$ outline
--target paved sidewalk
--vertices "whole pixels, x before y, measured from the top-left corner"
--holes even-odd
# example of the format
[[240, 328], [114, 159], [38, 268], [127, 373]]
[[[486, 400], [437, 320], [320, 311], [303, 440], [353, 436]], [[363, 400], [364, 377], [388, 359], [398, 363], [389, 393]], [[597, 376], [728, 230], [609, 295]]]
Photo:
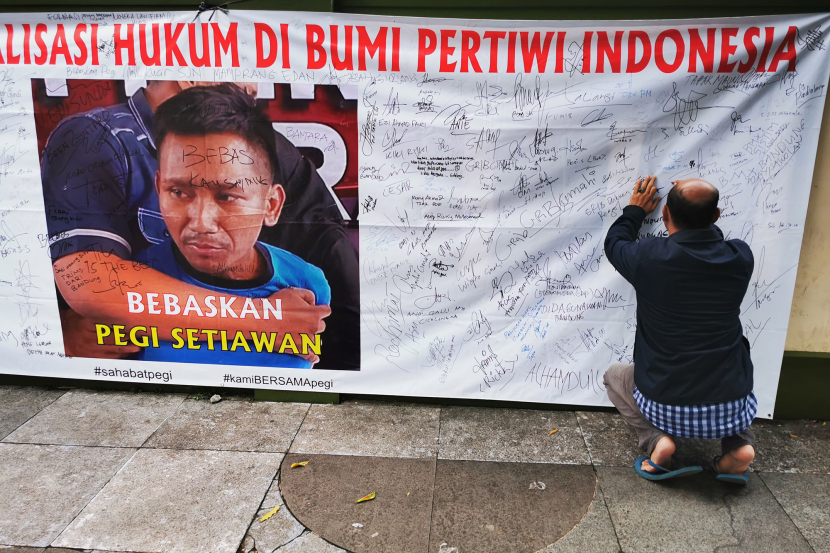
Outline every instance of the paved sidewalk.
[[[91, 551], [229, 553], [318, 553], [353, 552], [485, 553], [690, 551], [830, 552], [830, 425], [807, 421], [760, 421], [752, 425], [758, 439], [757, 458], [747, 488], [728, 487], [705, 474], [661, 484], [650, 483], [635, 475], [636, 440], [618, 415], [608, 413], [457, 407], [362, 401], [333, 405], [258, 403], [237, 396], [214, 404], [185, 395], [0, 387], [0, 553]], [[687, 442], [680, 446], [685, 452], [713, 456], [719, 443]], [[377, 499], [358, 504], [354, 500], [373, 492]], [[261, 519], [279, 505], [279, 510], [265, 521]]]

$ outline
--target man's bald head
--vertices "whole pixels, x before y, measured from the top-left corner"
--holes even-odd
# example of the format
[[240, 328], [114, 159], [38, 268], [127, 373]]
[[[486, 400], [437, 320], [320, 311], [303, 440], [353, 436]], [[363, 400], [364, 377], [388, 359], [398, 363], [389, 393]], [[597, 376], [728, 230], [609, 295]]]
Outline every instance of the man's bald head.
[[667, 197], [666, 203], [672, 223], [678, 230], [695, 229], [704, 229], [710, 226], [717, 220], [719, 213], [717, 206], [719, 199], [719, 191], [710, 183], [701, 179], [688, 179], [675, 182]]

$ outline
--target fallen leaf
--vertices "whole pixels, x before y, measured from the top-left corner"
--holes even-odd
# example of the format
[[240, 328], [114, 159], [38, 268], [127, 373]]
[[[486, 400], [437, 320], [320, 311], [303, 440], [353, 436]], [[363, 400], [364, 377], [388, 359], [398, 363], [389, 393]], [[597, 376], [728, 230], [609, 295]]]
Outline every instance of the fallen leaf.
[[826, 422], [824, 422], [823, 421], [822, 426], [825, 426], [826, 424]]
[[796, 438], [796, 439], [799, 437], [793, 434], [789, 434], [789, 436], [792, 438]]
[[369, 501], [375, 499], [376, 495], [375, 492], [373, 492], [357, 500], [356, 501], [355, 503], [359, 503]]
[[556, 429], [552, 430], [549, 434], [550, 435], [552, 435], [558, 432], [559, 430], [560, 429]]
[[281, 506], [277, 505], [260, 519], [261, 523], [266, 521], [270, 518], [275, 514], [276, 514], [280, 507]]
[[302, 461], [304, 462], [299, 462], [291, 464], [291, 468], [304, 467], [309, 464], [309, 461]]
[[811, 423], [816, 423], [820, 421], [817, 420], [810, 420]]

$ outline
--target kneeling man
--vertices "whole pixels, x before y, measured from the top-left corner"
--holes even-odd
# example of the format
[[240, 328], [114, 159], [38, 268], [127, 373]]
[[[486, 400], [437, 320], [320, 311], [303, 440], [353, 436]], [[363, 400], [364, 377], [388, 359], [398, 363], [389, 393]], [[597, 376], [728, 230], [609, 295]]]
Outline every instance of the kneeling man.
[[[230, 85], [194, 87], [177, 94], [160, 105], [156, 113], [154, 135], [159, 157], [155, 183], [161, 213], [170, 237], [140, 252], [135, 259], [184, 282], [215, 291], [217, 308], [223, 295], [251, 298], [267, 298], [277, 291], [289, 287], [307, 289], [314, 293], [317, 305], [329, 305], [331, 297], [330, 288], [321, 270], [286, 251], [257, 241], [263, 226], [275, 226], [286, 200], [284, 190], [279, 181], [279, 166], [271, 123], [250, 96]], [[200, 328], [198, 347], [182, 347], [183, 335], [177, 344], [162, 341], [159, 348], [145, 347], [138, 358], [148, 360], [304, 368], [311, 368], [311, 362], [293, 353], [275, 353], [283, 342], [284, 336], [262, 336], [259, 346], [268, 340], [268, 347], [252, 348], [250, 340], [225, 336], [223, 331], [210, 330], [210, 319], [205, 319], [204, 330]], [[239, 317], [244, 315], [245, 308], [237, 302], [232, 308], [222, 310], [224, 316]], [[300, 336], [293, 336], [291, 342], [299, 348], [302, 341]], [[179, 298], [179, 304], [185, 306], [185, 298]]]
[[659, 204], [654, 176], [637, 182], [629, 205], [609, 229], [605, 242], [605, 252], [612, 265], [634, 286], [637, 297], [637, 324], [633, 365], [612, 365], [603, 377], [609, 398], [638, 435], [639, 445], [648, 456], [637, 459], [636, 472], [653, 481], [702, 471], [702, 467], [673, 467], [674, 437], [722, 440], [722, 456], [715, 459], [711, 467], [718, 479], [745, 485], [749, 466], [754, 457], [754, 437], [750, 427], [758, 407], [753, 391], [753, 366], [738, 314], [752, 275], [754, 260], [750, 247], [740, 239], [726, 240], [715, 223], [719, 216], [717, 188], [700, 178], [674, 182], [661, 213], [669, 237], [638, 239], [638, 233], [647, 215]]

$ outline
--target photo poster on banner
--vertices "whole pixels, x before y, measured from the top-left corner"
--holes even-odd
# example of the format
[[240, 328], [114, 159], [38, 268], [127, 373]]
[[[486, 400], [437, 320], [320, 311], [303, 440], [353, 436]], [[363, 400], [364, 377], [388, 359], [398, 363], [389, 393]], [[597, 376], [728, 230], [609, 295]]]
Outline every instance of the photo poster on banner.
[[[826, 14], [666, 21], [480, 21], [231, 10], [223, 12], [5, 14], [0, 33], [0, 338], [2, 373], [115, 381], [609, 406], [601, 378], [610, 364], [632, 362], [637, 301], [633, 289], [610, 265], [602, 248], [607, 230], [626, 205], [638, 177], [655, 174], [662, 198], [676, 179], [702, 178], [719, 188], [722, 233], [751, 245], [755, 269], [739, 315], [753, 358], [760, 417], [772, 417], [830, 69]], [[648, 217], [640, 238], [668, 236], [658, 209]]]

